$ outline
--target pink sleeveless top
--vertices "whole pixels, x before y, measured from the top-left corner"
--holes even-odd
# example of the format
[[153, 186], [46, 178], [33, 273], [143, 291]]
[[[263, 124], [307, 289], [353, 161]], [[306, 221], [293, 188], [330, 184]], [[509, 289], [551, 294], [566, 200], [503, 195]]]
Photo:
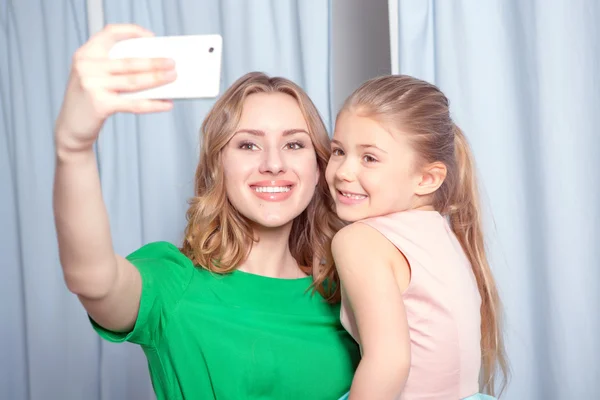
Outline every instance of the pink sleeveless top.
[[[405, 387], [399, 399], [406, 400], [439, 400], [461, 399], [477, 393], [481, 359], [480, 341], [481, 337], [480, 296], [471, 266], [461, 246], [444, 217], [434, 211], [412, 210], [360, 221], [376, 229], [400, 250], [408, 260], [411, 270], [410, 284], [403, 295], [408, 321], [411, 345], [411, 367]], [[347, 311], [347, 303], [343, 299], [341, 317], [343, 324], [354, 337], [358, 338], [355, 318]]]

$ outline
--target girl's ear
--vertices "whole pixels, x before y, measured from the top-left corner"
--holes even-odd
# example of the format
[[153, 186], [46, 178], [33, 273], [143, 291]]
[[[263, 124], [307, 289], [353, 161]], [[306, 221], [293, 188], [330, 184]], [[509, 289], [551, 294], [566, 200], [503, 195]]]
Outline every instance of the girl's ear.
[[443, 183], [447, 174], [447, 168], [442, 162], [435, 162], [425, 166], [422, 170], [420, 174], [415, 193], [422, 196], [431, 194], [437, 190]]

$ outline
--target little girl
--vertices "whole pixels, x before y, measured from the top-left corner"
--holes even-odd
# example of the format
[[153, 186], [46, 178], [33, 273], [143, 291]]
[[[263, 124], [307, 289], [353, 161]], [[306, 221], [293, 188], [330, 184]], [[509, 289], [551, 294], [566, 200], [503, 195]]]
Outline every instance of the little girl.
[[361, 346], [363, 355], [348, 395], [351, 400], [362, 399], [447, 400], [487, 398], [480, 390], [494, 396], [496, 371], [499, 366], [504, 385], [508, 376], [500, 325], [500, 303], [495, 283], [486, 257], [475, 173], [468, 144], [463, 134], [450, 117], [448, 99], [436, 86], [408, 76], [384, 76], [366, 82], [351, 95], [338, 115], [326, 177], [340, 218], [351, 223], [334, 236], [332, 249], [342, 285], [342, 323]]

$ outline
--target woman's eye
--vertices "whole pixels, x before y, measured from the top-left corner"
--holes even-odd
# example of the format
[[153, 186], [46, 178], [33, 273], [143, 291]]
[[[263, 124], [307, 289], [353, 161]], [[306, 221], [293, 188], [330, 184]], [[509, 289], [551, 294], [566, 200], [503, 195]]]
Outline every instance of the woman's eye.
[[246, 150], [256, 150], [259, 148], [254, 143], [248, 142], [243, 142], [239, 144], [239, 149]]
[[332, 155], [335, 156], [343, 156], [344, 154], [342, 150], [338, 148], [336, 148], [332, 150]]
[[377, 159], [370, 155], [365, 155], [363, 158], [364, 161], [368, 163], [377, 162]]
[[288, 143], [287, 146], [288, 148], [293, 150], [297, 150], [301, 149], [305, 147], [301, 142], [290, 142], [292, 143]]

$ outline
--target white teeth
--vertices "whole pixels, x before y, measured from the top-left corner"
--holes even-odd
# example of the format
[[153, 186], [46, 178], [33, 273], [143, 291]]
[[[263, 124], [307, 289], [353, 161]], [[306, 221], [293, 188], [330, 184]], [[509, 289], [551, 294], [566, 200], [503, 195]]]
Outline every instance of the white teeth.
[[265, 187], [255, 186], [254, 189], [256, 192], [263, 193], [277, 193], [288, 192], [291, 190], [291, 186], [271, 187], [272, 186]]
[[365, 199], [368, 196], [364, 195], [353, 194], [349, 193], [341, 192], [343, 196], [349, 198], [359, 200]]

